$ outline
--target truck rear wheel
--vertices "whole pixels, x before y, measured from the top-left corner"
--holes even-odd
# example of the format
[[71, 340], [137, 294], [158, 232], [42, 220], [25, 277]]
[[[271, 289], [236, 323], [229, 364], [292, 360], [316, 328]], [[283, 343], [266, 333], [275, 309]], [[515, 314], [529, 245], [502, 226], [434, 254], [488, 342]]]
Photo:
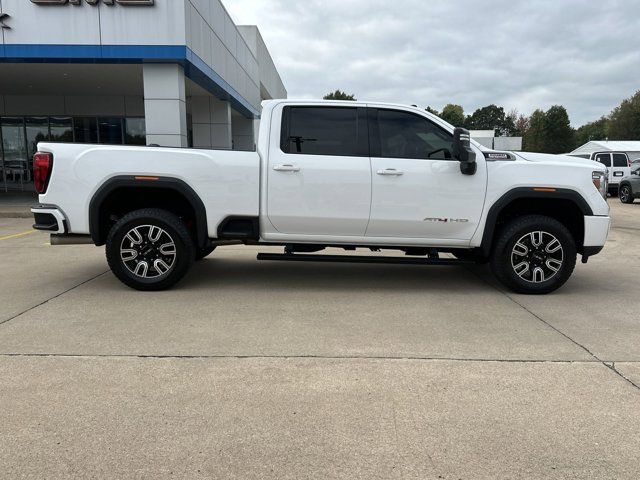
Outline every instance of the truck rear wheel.
[[163, 290], [171, 287], [184, 277], [194, 260], [195, 256], [194, 244], [186, 227], [175, 214], [159, 209], [142, 209], [130, 213], [121, 218], [112, 228], [106, 241], [106, 254], [108, 263], [115, 276], [129, 287], [144, 291], [154, 291]]
[[516, 219], [507, 224], [498, 234], [490, 260], [491, 269], [499, 281], [515, 292], [527, 294], [545, 294], [557, 290], [569, 279], [575, 267], [577, 253], [574, 239], [568, 229], [554, 218], [538, 215], [528, 215]]

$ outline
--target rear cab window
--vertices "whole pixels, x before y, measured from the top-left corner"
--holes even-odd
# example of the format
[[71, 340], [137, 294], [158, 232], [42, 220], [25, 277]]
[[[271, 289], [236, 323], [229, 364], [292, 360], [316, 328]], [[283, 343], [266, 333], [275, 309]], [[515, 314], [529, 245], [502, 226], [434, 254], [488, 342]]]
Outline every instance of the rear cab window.
[[307, 106], [286, 106], [283, 111], [281, 135], [281, 149], [284, 153], [304, 155], [344, 156], [369, 156], [368, 145], [366, 115], [366, 109], [361, 107]]

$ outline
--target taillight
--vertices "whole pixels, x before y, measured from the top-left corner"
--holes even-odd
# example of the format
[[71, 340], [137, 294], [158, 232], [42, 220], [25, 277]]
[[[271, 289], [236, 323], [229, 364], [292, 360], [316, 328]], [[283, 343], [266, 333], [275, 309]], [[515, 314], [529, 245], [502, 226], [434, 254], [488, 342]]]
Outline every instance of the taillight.
[[33, 162], [34, 182], [37, 193], [42, 194], [46, 192], [53, 165], [53, 158], [51, 153], [37, 152], [34, 156]]

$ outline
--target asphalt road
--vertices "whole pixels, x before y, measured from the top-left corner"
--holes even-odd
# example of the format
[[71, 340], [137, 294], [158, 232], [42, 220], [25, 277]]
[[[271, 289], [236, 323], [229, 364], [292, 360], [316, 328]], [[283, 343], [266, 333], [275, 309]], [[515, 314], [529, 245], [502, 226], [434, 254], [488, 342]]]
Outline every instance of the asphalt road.
[[140, 293], [125, 288], [107, 270], [103, 250], [92, 247], [51, 247], [45, 234], [29, 232], [29, 219], [0, 219], [0, 478], [143, 478], [298, 479], [302, 478], [387, 479], [488, 479], [505, 478], [640, 479], [640, 241], [640, 204], [624, 205], [611, 199], [614, 226], [605, 252], [580, 266], [565, 288], [547, 297], [529, 297], [505, 292], [484, 268], [256, 262], [254, 248], [228, 246], [197, 265], [179, 288], [163, 293]]

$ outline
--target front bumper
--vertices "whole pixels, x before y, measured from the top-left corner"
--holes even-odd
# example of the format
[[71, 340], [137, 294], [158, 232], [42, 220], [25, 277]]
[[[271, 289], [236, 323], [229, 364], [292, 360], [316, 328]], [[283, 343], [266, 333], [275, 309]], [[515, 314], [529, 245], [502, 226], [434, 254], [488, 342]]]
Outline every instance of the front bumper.
[[597, 249], [589, 247], [603, 247], [609, 235], [611, 224], [611, 218], [608, 216], [584, 216], [584, 244], [585, 250], [595, 251]]
[[34, 215], [35, 223], [33, 226], [34, 229], [42, 231], [47, 231], [53, 234], [64, 234], [68, 232], [68, 222], [63, 212], [57, 207], [53, 205], [39, 205], [32, 208], [31, 211]]

